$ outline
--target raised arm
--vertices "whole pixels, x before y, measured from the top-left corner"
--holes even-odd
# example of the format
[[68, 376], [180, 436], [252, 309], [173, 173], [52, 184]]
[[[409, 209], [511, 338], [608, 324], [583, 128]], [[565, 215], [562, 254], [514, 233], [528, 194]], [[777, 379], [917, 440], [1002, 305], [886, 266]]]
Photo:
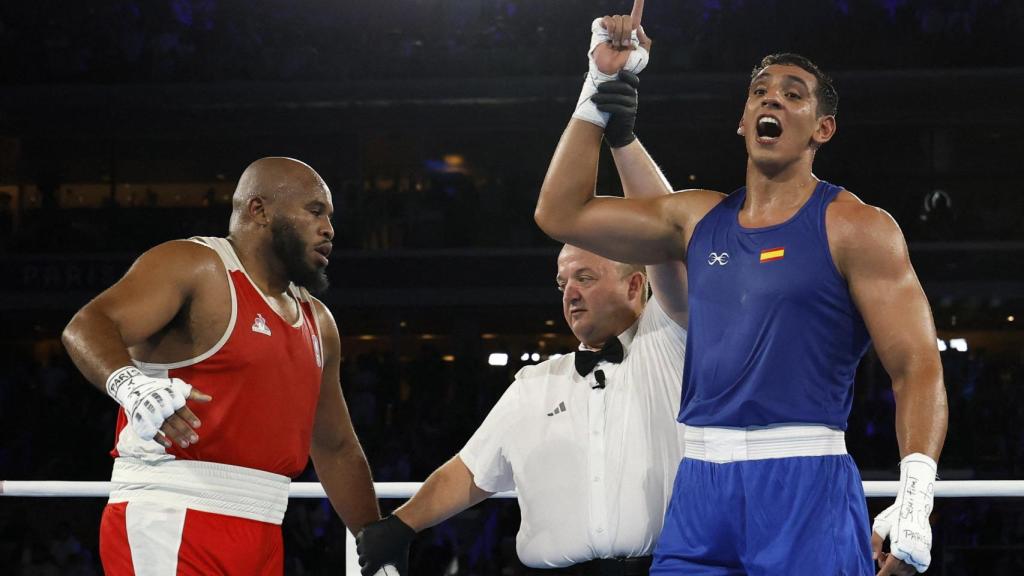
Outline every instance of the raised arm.
[[[605, 97], [604, 105], [629, 107], [629, 102], [615, 102], [625, 94], [607, 93], [608, 86], [624, 84], [615, 81], [618, 70], [628, 70], [619, 75], [638, 73], [645, 65], [650, 42], [639, 25], [642, 2], [636, 2], [633, 15], [608, 17], [593, 23], [590, 57], [591, 65], [576, 110], [555, 151], [542, 187], [535, 214], [536, 223], [551, 237], [618, 261], [648, 264], [683, 261], [685, 246], [693, 227], [722, 197], [716, 193], [703, 193], [678, 196], [666, 196], [667, 184], [660, 175], [653, 179], [649, 169], [620, 171], [624, 187], [631, 192], [627, 199], [595, 197], [594, 192], [602, 136], [606, 136], [613, 147], [623, 146], [632, 141], [632, 116], [627, 125], [608, 118], [607, 110], [598, 102]], [[635, 86], [634, 82], [632, 109], [624, 115], [635, 114]]]
[[[602, 83], [592, 99], [599, 111], [608, 115], [604, 137], [611, 150], [626, 198], [658, 198], [672, 193], [671, 187], [664, 175], [634, 134], [634, 128], [638, 107], [638, 95], [639, 77], [626, 70], [619, 72], [619, 79]], [[647, 266], [647, 273], [655, 296], [668, 315], [678, 324], [685, 327], [688, 321], [686, 268], [681, 260]], [[639, 28], [640, 43], [650, 49], [651, 41]]]
[[351, 533], [355, 536], [366, 524], [380, 519], [379, 509], [366, 457], [355, 433], [340, 385], [340, 336], [335, 320], [327, 308], [318, 301], [314, 302], [323, 341], [324, 363], [320, 392], [315, 417], [310, 454], [318, 476], [333, 507]]
[[[626, 198], [655, 198], [671, 194], [670, 184], [638, 139], [626, 145], [611, 150], [620, 178]], [[688, 319], [686, 268], [682, 260], [671, 260], [663, 263], [648, 266], [647, 271], [654, 295], [667, 314], [678, 324], [685, 327]]]
[[[600, 147], [603, 129], [580, 119], [572, 119], [565, 131], [553, 156], [538, 199], [535, 216], [538, 226], [551, 237], [617, 261], [650, 264], [684, 260], [685, 243], [693, 226], [703, 215], [691, 197], [698, 194], [661, 196], [660, 185], [657, 198], [619, 198], [594, 196]], [[702, 196], [709, 208], [721, 198], [716, 195], [710, 201]]]

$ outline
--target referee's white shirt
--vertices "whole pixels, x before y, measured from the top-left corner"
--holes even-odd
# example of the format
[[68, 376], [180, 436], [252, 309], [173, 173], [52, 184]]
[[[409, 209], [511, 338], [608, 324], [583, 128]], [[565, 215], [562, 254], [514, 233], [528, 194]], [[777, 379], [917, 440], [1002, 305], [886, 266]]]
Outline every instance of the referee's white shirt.
[[[581, 378], [574, 369], [574, 353], [523, 368], [460, 453], [480, 489], [493, 492], [517, 489], [522, 521], [517, 538], [517, 551], [522, 563], [532, 567], [562, 567], [597, 558], [648, 556], [653, 553], [672, 491], [674, 477], [683, 453], [683, 426], [675, 421], [679, 406], [686, 331], [668, 317], [653, 297], [636, 323], [619, 337], [625, 352], [621, 365], [602, 361], [590, 375]], [[598, 369], [606, 375], [605, 388], [593, 388]]]

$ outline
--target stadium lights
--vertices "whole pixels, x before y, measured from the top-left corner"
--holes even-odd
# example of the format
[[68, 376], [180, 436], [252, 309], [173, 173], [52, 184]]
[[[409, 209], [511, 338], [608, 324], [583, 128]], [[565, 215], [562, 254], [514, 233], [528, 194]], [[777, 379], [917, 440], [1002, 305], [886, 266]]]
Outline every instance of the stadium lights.
[[941, 339], [937, 339], [937, 343], [938, 351], [940, 352], [944, 352], [948, 350], [948, 349], [947, 345], [945, 341]]
[[950, 340], [949, 344], [952, 349], [962, 352], [966, 352], [968, 349], [967, 341], [963, 338], [955, 338]]
[[488, 364], [491, 366], [506, 366], [508, 362], [508, 354], [504, 353], [491, 353], [488, 357]]

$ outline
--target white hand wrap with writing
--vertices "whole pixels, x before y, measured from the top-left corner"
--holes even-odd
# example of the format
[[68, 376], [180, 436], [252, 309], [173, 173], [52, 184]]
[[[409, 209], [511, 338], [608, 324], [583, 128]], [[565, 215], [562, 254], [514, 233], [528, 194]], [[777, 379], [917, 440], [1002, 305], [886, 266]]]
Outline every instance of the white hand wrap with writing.
[[[599, 70], [594, 59], [594, 52], [598, 46], [610, 41], [610, 37], [607, 31], [603, 26], [601, 17], [593, 21], [591, 26], [592, 34], [588, 53], [589, 67], [573, 117], [595, 124], [603, 128], [607, 125], [609, 114], [600, 112], [590, 98], [597, 92], [597, 86], [604, 82], [616, 79], [618, 75], [608, 75]], [[625, 70], [638, 74], [645, 68], [649, 60], [649, 53], [647, 49], [640, 46], [637, 33], [634, 29], [631, 39], [634, 47], [624, 67]]]
[[193, 387], [178, 378], [154, 378], [146, 375], [133, 366], [126, 366], [115, 371], [107, 378], [106, 387], [108, 395], [115, 399], [125, 410], [130, 425], [140, 438], [151, 441], [166, 419], [176, 411], [184, 406]]
[[901, 473], [896, 502], [876, 517], [872, 528], [874, 532], [884, 539], [888, 536], [890, 540], [890, 553], [906, 563], [913, 566], [919, 572], [923, 572], [928, 568], [931, 558], [930, 552], [932, 541], [932, 534], [929, 519], [934, 503], [934, 485], [936, 478], [937, 464], [932, 458], [920, 453], [914, 453], [905, 457], [900, 463]]

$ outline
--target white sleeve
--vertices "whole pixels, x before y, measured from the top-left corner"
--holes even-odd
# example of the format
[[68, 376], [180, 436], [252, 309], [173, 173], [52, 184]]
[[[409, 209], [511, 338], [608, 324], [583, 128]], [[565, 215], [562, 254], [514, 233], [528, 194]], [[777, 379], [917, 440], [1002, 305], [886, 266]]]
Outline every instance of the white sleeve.
[[638, 335], [652, 333], [665, 330], [670, 338], [685, 345], [687, 330], [678, 324], [664, 311], [656, 297], [651, 296], [648, 301], [642, 314], [638, 329]]
[[687, 337], [686, 329], [677, 324], [661, 307], [656, 298], [651, 298], [643, 312], [631, 352], [635, 351], [644, 358], [646, 375], [652, 390], [658, 390], [656, 402], [662, 402], [671, 407], [673, 419], [677, 416], [681, 395], [681, 387]]
[[508, 442], [518, 420], [519, 392], [520, 381], [516, 379], [508, 388], [467, 443], [460, 452], [459, 456], [473, 475], [475, 484], [481, 489], [490, 492], [514, 490], [515, 486], [511, 464], [508, 458]]

